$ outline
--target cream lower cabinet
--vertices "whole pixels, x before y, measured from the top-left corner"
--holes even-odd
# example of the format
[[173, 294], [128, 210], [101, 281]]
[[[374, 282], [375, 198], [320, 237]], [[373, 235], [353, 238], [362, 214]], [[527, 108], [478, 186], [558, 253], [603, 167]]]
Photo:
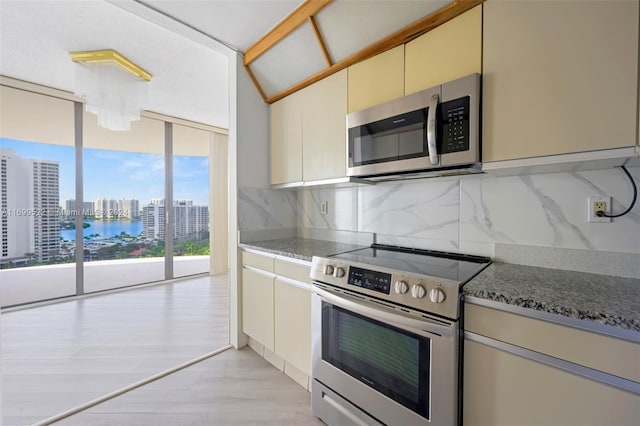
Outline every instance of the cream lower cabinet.
[[615, 425], [626, 426], [636, 424], [640, 418], [640, 400], [639, 396], [563, 370], [549, 366], [533, 360], [472, 341], [465, 341], [464, 358], [464, 400], [463, 417], [465, 425], [551, 425], [577, 426], [592, 425]]
[[510, 164], [542, 165], [586, 156], [556, 158], [550, 156], [594, 152], [594, 160], [612, 155], [613, 148], [631, 152], [637, 143], [638, 33], [638, 1], [506, 1], [488, 0], [483, 5], [483, 113], [482, 158], [486, 171], [510, 166], [491, 163], [509, 160], [521, 160]]
[[[640, 385], [635, 382], [640, 371], [638, 353], [640, 345], [626, 341], [522, 316], [467, 304], [465, 308], [465, 327], [463, 385], [463, 419], [465, 425], [567, 425], [635, 425], [640, 417], [640, 395], [631, 390], [611, 385], [607, 381], [620, 382], [621, 378], [638, 391]], [[603, 370], [616, 371], [617, 376]]]
[[307, 375], [311, 376], [311, 290], [289, 282], [280, 278], [275, 279], [275, 353]]
[[250, 336], [272, 351], [275, 349], [274, 330], [274, 280], [273, 276], [265, 273], [243, 268], [242, 273], [242, 285], [243, 329], [244, 333]]
[[305, 388], [309, 390], [311, 371], [311, 298], [310, 265], [244, 251], [243, 256], [242, 283], [243, 331], [252, 338], [250, 345], [262, 356]]

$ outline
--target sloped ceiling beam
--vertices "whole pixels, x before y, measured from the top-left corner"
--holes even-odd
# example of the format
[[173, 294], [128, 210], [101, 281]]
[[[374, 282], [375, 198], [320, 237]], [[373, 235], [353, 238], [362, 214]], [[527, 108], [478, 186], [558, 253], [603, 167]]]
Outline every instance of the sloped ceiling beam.
[[265, 102], [270, 104], [329, 76], [345, 68], [412, 40], [445, 23], [478, 5], [486, 0], [452, 0], [450, 4], [431, 14], [420, 19], [413, 23], [336, 63], [331, 64], [331, 57], [324, 46], [323, 52], [329, 65], [327, 68], [270, 97], [266, 97], [264, 92], [250, 69], [249, 64], [305, 22], [310, 22], [322, 47], [323, 43], [320, 31], [314, 24], [313, 17], [316, 13], [329, 4], [333, 0], [307, 0], [296, 9], [296, 10], [245, 52], [244, 62], [245, 68]]
[[330, 3], [333, 0], [306, 0], [281, 22], [253, 45], [246, 50], [244, 57], [244, 65], [247, 66], [301, 25], [307, 22], [308, 18], [313, 16]]

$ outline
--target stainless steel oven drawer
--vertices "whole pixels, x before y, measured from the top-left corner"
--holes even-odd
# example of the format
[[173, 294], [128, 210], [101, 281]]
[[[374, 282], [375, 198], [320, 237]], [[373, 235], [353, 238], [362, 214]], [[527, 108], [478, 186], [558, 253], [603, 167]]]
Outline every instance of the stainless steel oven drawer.
[[316, 380], [312, 381], [312, 409], [315, 415], [321, 419], [328, 425], [353, 426], [385, 426], [372, 417], [331, 390]]

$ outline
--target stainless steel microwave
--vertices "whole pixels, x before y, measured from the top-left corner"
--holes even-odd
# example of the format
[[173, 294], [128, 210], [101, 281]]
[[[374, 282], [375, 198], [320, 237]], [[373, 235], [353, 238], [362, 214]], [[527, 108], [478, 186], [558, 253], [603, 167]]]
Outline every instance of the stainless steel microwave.
[[480, 74], [472, 74], [453, 81], [347, 115], [347, 176], [384, 180], [390, 179], [479, 172], [481, 156], [480, 145]]

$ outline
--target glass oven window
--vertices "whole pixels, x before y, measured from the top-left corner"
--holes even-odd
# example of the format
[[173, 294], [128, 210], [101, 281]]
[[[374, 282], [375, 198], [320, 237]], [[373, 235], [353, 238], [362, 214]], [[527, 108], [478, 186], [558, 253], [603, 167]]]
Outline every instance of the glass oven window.
[[327, 303], [323, 301], [322, 318], [322, 358], [339, 369], [424, 417], [429, 419], [430, 339], [388, 325]]
[[420, 157], [428, 155], [426, 136], [427, 108], [417, 110], [349, 129], [349, 149], [351, 165], [356, 166]]

